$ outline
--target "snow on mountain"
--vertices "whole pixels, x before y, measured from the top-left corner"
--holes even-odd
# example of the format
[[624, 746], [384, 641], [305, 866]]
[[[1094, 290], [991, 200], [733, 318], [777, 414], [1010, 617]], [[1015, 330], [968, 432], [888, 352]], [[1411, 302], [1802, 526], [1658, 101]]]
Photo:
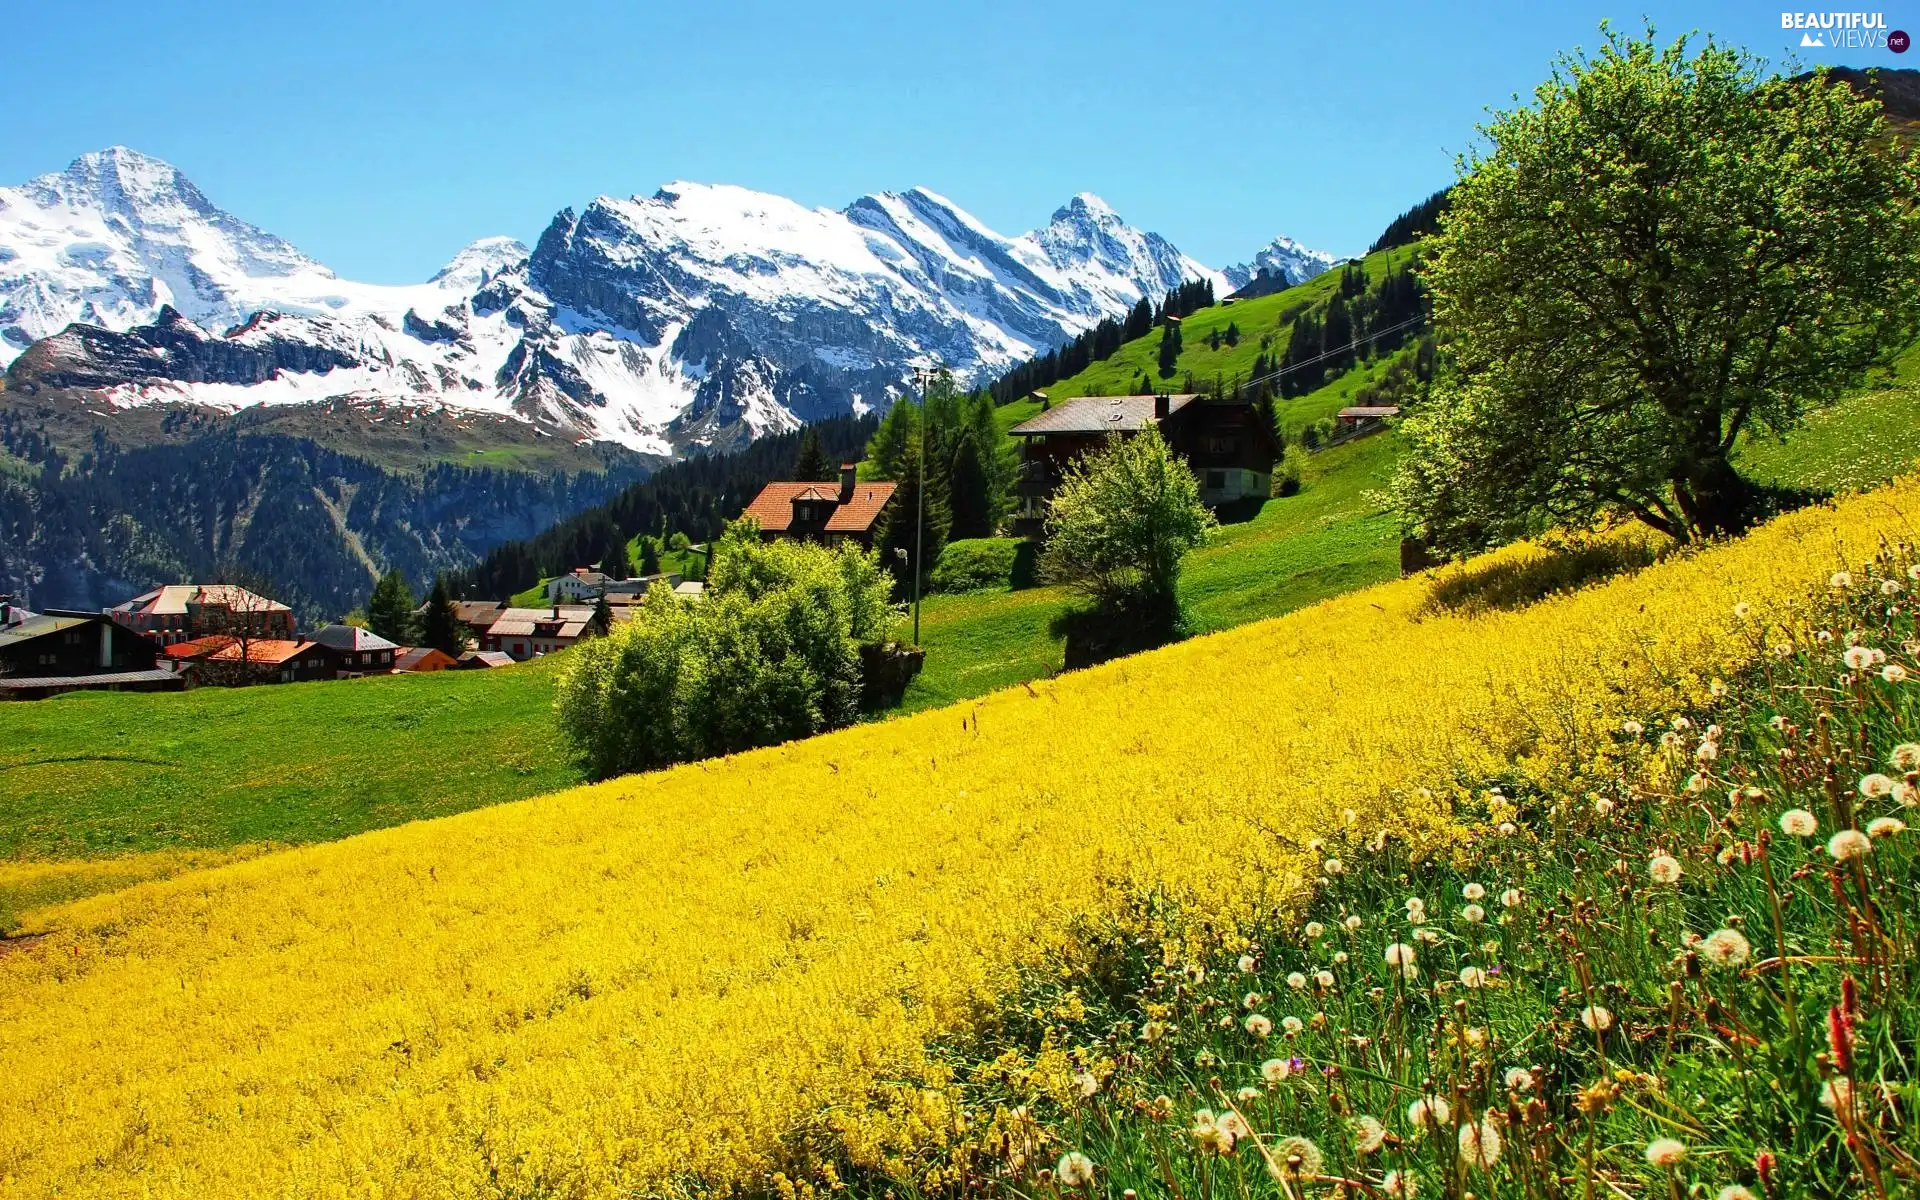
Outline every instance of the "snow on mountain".
[[1341, 260], [1328, 252], [1311, 249], [1289, 237], [1279, 236], [1255, 254], [1250, 262], [1227, 267], [1222, 273], [1232, 289], [1237, 290], [1244, 287], [1262, 273], [1275, 274], [1284, 272], [1288, 285], [1296, 285], [1325, 272]]
[[[1083, 192], [1058, 210], [1046, 227], [1008, 239], [928, 189], [865, 196], [837, 212], [734, 186], [673, 182], [649, 197], [604, 197], [558, 214], [531, 249], [507, 237], [472, 243], [425, 284], [395, 287], [347, 282], [282, 241], [217, 209], [175, 168], [122, 147], [83, 156], [65, 171], [0, 193], [0, 357], [14, 386], [90, 387], [121, 404], [181, 401], [225, 407], [344, 398], [500, 411], [570, 437], [608, 439], [648, 453], [675, 454], [697, 446], [725, 446], [831, 415], [885, 406], [919, 366], [938, 360], [967, 381], [982, 379], [1191, 278], [1211, 278], [1220, 291], [1236, 285]], [[1326, 267], [1333, 259], [1281, 239], [1261, 255]]]

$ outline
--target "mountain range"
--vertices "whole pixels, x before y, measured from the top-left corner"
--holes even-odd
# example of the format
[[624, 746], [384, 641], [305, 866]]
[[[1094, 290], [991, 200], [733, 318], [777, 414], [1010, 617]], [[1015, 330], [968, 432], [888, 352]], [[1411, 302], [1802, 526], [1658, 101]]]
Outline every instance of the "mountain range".
[[1281, 274], [1294, 283], [1328, 269], [1335, 257], [1280, 237], [1243, 264], [1216, 271], [1183, 254], [1164, 237], [1133, 228], [1094, 194], [1080, 193], [1033, 232], [1006, 238], [931, 190], [873, 193], [835, 211], [732, 186], [674, 182], [646, 197], [603, 197], [557, 214], [530, 247], [508, 236], [476, 240], [424, 284], [396, 286], [347, 281], [280, 238], [218, 208], [176, 167], [122, 146], [83, 155], [64, 170], [0, 192], [0, 363], [15, 394], [81, 391], [116, 409], [171, 404], [230, 411], [254, 405], [325, 404], [387, 414], [396, 406], [501, 416], [570, 440], [613, 442], [653, 459], [724, 447], [825, 417], [883, 408], [910, 383], [914, 367], [936, 361], [975, 383], [1190, 279], [1210, 279], [1221, 293]]

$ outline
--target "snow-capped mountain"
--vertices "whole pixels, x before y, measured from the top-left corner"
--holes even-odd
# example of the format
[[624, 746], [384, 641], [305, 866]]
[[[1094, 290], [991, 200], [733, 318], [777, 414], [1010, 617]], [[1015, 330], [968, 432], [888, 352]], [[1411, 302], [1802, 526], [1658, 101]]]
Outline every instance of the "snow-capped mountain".
[[1298, 284], [1325, 272], [1341, 260], [1328, 252], [1310, 249], [1290, 237], [1278, 236], [1254, 255], [1250, 262], [1225, 268], [1222, 273], [1233, 290], [1241, 289], [1264, 273], [1274, 277], [1284, 274], [1288, 286]]
[[[217, 209], [174, 167], [122, 147], [83, 156], [65, 171], [0, 192], [0, 358], [12, 386], [92, 388], [119, 405], [177, 401], [226, 407], [339, 399], [415, 403], [508, 413], [565, 436], [611, 440], [656, 455], [736, 442], [823, 417], [887, 404], [920, 365], [938, 360], [966, 380], [981, 379], [1192, 278], [1210, 278], [1223, 293], [1234, 281], [1186, 257], [1162, 237], [1132, 228], [1094, 195], [1076, 195], [1043, 228], [1009, 239], [927, 189], [865, 196], [838, 212], [732, 186], [673, 182], [649, 197], [605, 197], [557, 215], [531, 249], [509, 238], [482, 238], [424, 284], [397, 287], [346, 282], [281, 240]], [[1261, 255], [1292, 263], [1333, 261], [1282, 239]]]

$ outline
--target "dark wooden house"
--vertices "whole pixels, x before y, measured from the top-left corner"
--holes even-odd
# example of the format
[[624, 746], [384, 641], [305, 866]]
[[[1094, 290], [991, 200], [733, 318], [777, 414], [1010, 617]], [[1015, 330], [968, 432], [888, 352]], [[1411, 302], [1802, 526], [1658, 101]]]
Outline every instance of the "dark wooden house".
[[1129, 436], [1153, 426], [1196, 475], [1202, 501], [1212, 507], [1270, 494], [1272, 472], [1282, 450], [1271, 428], [1251, 401], [1189, 393], [1076, 398], [1055, 404], [1009, 431], [1022, 442], [1022, 466], [1017, 488], [1019, 503], [1014, 532], [1037, 536], [1044, 520], [1046, 502], [1058, 487], [1066, 464], [1103, 446], [1110, 435]]

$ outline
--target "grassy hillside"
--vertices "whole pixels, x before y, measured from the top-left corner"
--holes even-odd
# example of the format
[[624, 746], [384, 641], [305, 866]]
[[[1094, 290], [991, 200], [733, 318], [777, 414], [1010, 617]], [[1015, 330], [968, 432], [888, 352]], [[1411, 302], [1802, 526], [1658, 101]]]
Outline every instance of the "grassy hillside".
[[[1351, 916], [1352, 962], [1334, 961], [1326, 1031], [1271, 1032], [1268, 1054], [1312, 1064], [1278, 1105], [1386, 1093], [1400, 1109], [1426, 1076], [1455, 1080], [1449, 1103], [1478, 1117], [1501, 1067], [1536, 1062], [1564, 1114], [1567, 1088], [1605, 1074], [1621, 1128], [1692, 1123], [1691, 1097], [1742, 1091], [1748, 1073], [1722, 1049], [1761, 1056], [1745, 1035], [1775, 975], [1716, 991], [1702, 1023], [1649, 1039], [1637, 1034], [1706, 998], [1688, 971], [1666, 971], [1681, 932], [1724, 920], [1723, 895], [1645, 891], [1646, 865], [1558, 875], [1593, 901], [1556, 915], [1545, 878], [1524, 923], [1483, 928], [1434, 895], [1436, 946], [1381, 920], [1403, 893], [1315, 895], [1326, 839], [1358, 862], [1368, 841], [1405, 863], [1453, 862], [1479, 812], [1451, 801], [1496, 785], [1532, 806], [1482, 851], [1522, 863], [1565, 852], [1548, 809], [1633, 719], [1718, 716], [1715, 681], [1738, 678], [1759, 653], [1747, 620], [1796, 622], [1837, 562], [1860, 563], [1911, 528], [1898, 495], [1792, 514], [1749, 538], [1515, 611], [1449, 612], [1441, 594], [1551, 562], [1528, 546], [1256, 624], [941, 711], [220, 867], [56, 910], [46, 939], [0, 958], [1, 1139], [11, 1189], [33, 1195], [415, 1194], [545, 1196], [813, 1193], [851, 1184], [854, 1194], [1054, 1194], [1037, 1169], [1054, 1164], [1079, 1128], [1026, 1122], [1096, 1093], [1114, 1070], [1167, 1070], [1170, 1122], [1153, 1126], [1188, 1170], [1193, 1111], [1245, 1082], [1248, 1046], [1169, 1060], [1164, 1047], [1204, 1048], [1208, 1029], [1244, 1021], [1238, 986], [1222, 1012], [1181, 1007], [1178, 1027], [1106, 1024], [1100, 981], [1151, 975], [1182, 1005], [1261, 929], [1317, 912]], [[1461, 959], [1525, 970], [1552, 1013], [1538, 1038], [1484, 1048], [1483, 996], [1454, 987]], [[1887, 928], [1904, 941], [1872, 952], [1861, 999], [1868, 1010], [1911, 983], [1910, 897]], [[1772, 811], [1724, 830], [1715, 811], [1661, 820], [1692, 873]], [[955, 1075], [933, 1053], [1028, 1033], [1048, 1050]], [[1088, 978], [1088, 995], [1022, 1008], [1023, 979]], [[1384, 944], [1419, 943], [1424, 975], [1377, 983]], [[1911, 1027], [1900, 1046], [1860, 1047], [1909, 1096]], [[1605, 1003], [1622, 1025], [1603, 1053], [1576, 1021], [1581, 1006]], [[1543, 967], [1565, 931], [1587, 939], [1586, 971]], [[1756, 948], [1770, 942], [1757, 882], [1737, 897]], [[1830, 927], [1808, 923], [1804, 953], [1831, 965]], [[1598, 1141], [1608, 1164], [1639, 1160], [1608, 1125]], [[1871, 876], [1909, 869], [1901, 847], [1875, 851]], [[1830, 1120], [1803, 1094], [1799, 1110], [1831, 1149]], [[1115, 1098], [1116, 1120], [1155, 1103], [1149, 1090]], [[1536, 939], [1534, 955], [1479, 948], [1505, 937]], [[1566, 1140], [1575, 1155], [1597, 1139], [1572, 1115]], [[1433, 1056], [1375, 1061], [1415, 1037]], [[1114, 1159], [1115, 1188], [1152, 1176]], [[1813, 1031], [1830, 998], [1805, 992]], [[1817, 874], [1795, 912], [1829, 892]], [[1739, 783], [1715, 778], [1700, 807]]]
[[[1293, 317], [1310, 306], [1328, 299], [1339, 287], [1340, 271], [1336, 269], [1274, 295], [1199, 310], [1182, 321], [1182, 347], [1173, 377], [1162, 380], [1157, 371], [1159, 347], [1165, 331], [1158, 329], [1121, 347], [1114, 355], [1044, 389], [1052, 400], [1081, 396], [1125, 394], [1133, 391], [1139, 372], [1144, 371], [1156, 390], [1181, 387], [1188, 372], [1199, 382], [1249, 377], [1255, 358], [1264, 351], [1275, 358], [1285, 351]], [[1374, 253], [1362, 260], [1371, 284], [1383, 276], [1389, 267], [1410, 262], [1414, 251], [1409, 246]], [[1238, 345], [1210, 349], [1207, 338], [1216, 330], [1224, 334], [1230, 324], [1238, 327]]]

